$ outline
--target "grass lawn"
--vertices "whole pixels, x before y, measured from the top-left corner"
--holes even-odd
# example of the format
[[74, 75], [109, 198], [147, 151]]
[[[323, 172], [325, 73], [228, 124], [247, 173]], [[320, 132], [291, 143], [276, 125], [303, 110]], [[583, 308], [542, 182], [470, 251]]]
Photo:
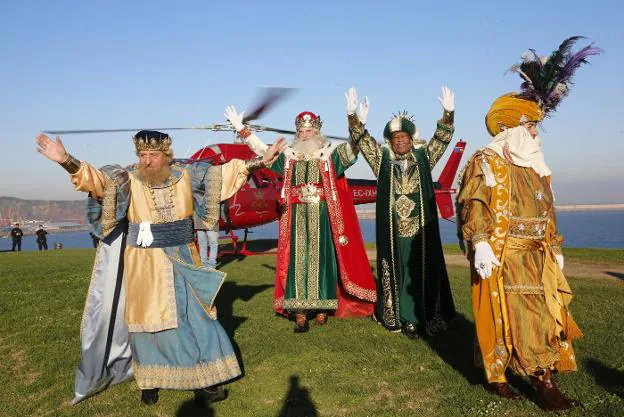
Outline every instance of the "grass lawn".
[[[351, 416], [525, 416], [546, 415], [530, 400], [504, 401], [482, 389], [482, 372], [472, 366], [473, 329], [466, 267], [449, 267], [449, 275], [459, 315], [449, 332], [430, 340], [409, 340], [399, 334], [390, 333], [369, 319], [331, 320], [324, 329], [312, 324], [308, 334], [293, 334], [291, 322], [272, 313], [272, 292], [275, 256], [265, 255], [230, 261], [223, 268], [229, 275], [218, 298], [219, 317], [241, 355], [245, 377], [228, 385], [230, 398], [208, 410], [196, 410], [191, 405], [192, 393], [183, 391], [161, 391], [159, 404], [149, 407], [140, 404], [138, 387], [131, 381], [114, 387], [75, 406], [69, 405], [73, 394], [74, 372], [79, 360], [79, 327], [93, 259], [94, 249], [0, 254], [0, 392], [0, 416]], [[576, 344], [579, 372], [556, 377], [565, 392], [582, 401], [585, 407], [564, 414], [572, 416], [624, 416], [624, 282], [615, 280], [585, 280], [569, 278], [575, 294], [572, 310], [586, 336]], [[592, 250], [591, 259], [622, 259], [620, 254]], [[513, 379], [520, 391], [530, 397], [532, 392], [526, 380]], [[590, 256], [581, 251], [575, 257]]]

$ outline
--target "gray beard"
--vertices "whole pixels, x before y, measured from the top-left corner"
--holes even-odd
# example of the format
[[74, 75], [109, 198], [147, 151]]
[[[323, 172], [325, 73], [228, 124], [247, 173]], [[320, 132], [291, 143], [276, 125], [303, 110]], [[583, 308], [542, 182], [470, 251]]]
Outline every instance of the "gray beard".
[[156, 185], [162, 185], [169, 177], [171, 173], [170, 165], [165, 165], [159, 170], [155, 172], [153, 171], [148, 171], [147, 168], [139, 164], [138, 173], [138, 178], [142, 181], [147, 183], [152, 186]]
[[292, 145], [292, 148], [295, 152], [305, 154], [303, 155], [311, 156], [320, 149], [327, 145], [327, 139], [323, 136], [315, 136], [304, 141], [296, 137]]

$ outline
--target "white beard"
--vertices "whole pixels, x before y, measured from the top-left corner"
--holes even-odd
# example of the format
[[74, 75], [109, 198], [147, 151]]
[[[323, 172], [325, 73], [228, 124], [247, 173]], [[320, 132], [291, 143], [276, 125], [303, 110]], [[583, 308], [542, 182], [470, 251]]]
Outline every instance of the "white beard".
[[514, 165], [531, 168], [542, 177], [551, 175], [551, 171], [545, 162], [541, 147], [541, 138], [537, 135], [534, 139], [525, 127], [521, 125], [516, 127], [504, 130], [494, 137], [490, 143], [486, 147], [493, 150], [504, 159], [503, 149], [507, 144]]
[[296, 152], [308, 156], [314, 156], [314, 154], [322, 148], [326, 146], [328, 142], [326, 138], [323, 136], [318, 135], [318, 136], [313, 137], [306, 140], [302, 140], [296, 137], [292, 145], [292, 149]]

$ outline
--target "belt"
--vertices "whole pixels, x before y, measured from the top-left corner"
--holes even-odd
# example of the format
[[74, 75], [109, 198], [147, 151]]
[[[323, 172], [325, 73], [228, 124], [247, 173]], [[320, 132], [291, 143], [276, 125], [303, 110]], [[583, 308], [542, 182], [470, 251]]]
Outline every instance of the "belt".
[[543, 240], [546, 236], [547, 226], [549, 222], [549, 218], [510, 217], [509, 222], [509, 228], [508, 235], [517, 238], [535, 240]]
[[[194, 233], [193, 221], [191, 217], [181, 220], [167, 223], [155, 224], [150, 224], [150, 228], [154, 239], [152, 243], [148, 248], [160, 248], [177, 246], [189, 243], [193, 241]], [[139, 231], [140, 224], [136, 223], [129, 223], [129, 235], [127, 241], [130, 246], [135, 247], [141, 247], [136, 244], [137, 238]]]
[[292, 204], [301, 204], [316, 203], [326, 199], [325, 197], [324, 190], [320, 184], [306, 183], [297, 186], [291, 189], [290, 202]]

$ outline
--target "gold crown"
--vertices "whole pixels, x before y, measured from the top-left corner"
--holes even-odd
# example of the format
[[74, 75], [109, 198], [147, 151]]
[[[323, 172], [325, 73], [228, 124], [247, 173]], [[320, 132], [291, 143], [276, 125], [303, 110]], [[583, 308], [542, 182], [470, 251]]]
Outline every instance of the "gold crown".
[[172, 142], [170, 137], [166, 134], [154, 131], [142, 131], [133, 136], [133, 141], [137, 152], [150, 150], [159, 151], [168, 151]]

